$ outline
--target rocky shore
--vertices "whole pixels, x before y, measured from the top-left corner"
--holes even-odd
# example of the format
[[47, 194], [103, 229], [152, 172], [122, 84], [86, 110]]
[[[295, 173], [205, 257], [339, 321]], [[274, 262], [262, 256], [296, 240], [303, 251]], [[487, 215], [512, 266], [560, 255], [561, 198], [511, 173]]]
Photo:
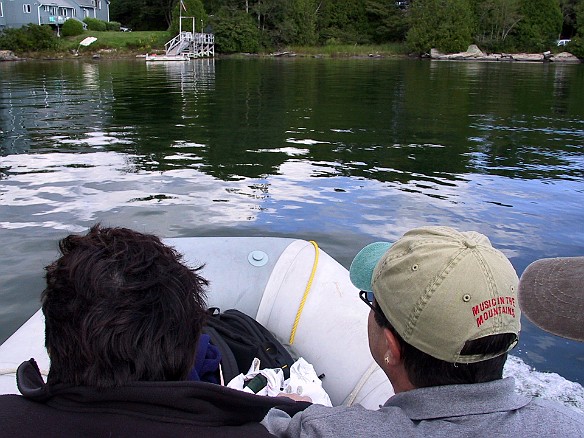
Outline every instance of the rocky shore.
[[[512, 54], [502, 53], [496, 53], [488, 54], [482, 51], [475, 45], [470, 45], [466, 51], [457, 53], [447, 54], [442, 53], [434, 48], [427, 57], [437, 60], [485, 61], [504, 62], [544, 62], [567, 63], [579, 63], [582, 61], [575, 56], [567, 52], [563, 52], [554, 54], [550, 52], [536, 53], [516, 53]], [[115, 58], [144, 57], [142, 53], [135, 53], [131, 51], [120, 53], [116, 50], [112, 49], [102, 49], [95, 53], [89, 53], [85, 55], [95, 59], [100, 57]], [[72, 54], [68, 52], [48, 57], [40, 53], [36, 54], [26, 54], [33, 59], [53, 59], [76, 58], [76, 54]], [[318, 58], [326, 56], [324, 55], [315, 55], [299, 54], [288, 51], [272, 53], [264, 56], [277, 57], [303, 57], [310, 56]], [[0, 50], [0, 61], [21, 61], [27, 59], [18, 57], [11, 50]], [[381, 58], [386, 57], [378, 54], [361, 55], [360, 57]], [[257, 54], [240, 54], [230, 56], [262, 56]], [[160, 54], [165, 52], [161, 49]], [[354, 55], [348, 56], [346, 57], [355, 57]], [[217, 55], [217, 57], [222, 56], [226, 55]]]
[[21, 59], [16, 56], [15, 56], [13, 52], [8, 50], [0, 50], [0, 61], [15, 61]]
[[430, 58], [438, 60], [457, 60], [480, 61], [488, 61], [509, 62], [513, 61], [522, 62], [546, 62], [577, 63], [581, 62], [577, 57], [567, 52], [562, 52], [557, 54], [553, 54], [549, 51], [541, 53], [529, 54], [531, 53], [519, 53], [513, 54], [499, 53], [487, 54], [482, 51], [475, 45], [470, 45], [465, 52], [450, 54], [444, 54], [435, 49], [431, 49]]

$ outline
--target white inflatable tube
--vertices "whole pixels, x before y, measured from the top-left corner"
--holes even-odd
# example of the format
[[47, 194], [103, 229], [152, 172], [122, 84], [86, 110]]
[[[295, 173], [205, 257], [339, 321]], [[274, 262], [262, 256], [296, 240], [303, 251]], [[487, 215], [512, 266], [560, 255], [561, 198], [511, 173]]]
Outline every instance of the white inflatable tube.
[[[316, 249], [309, 241], [281, 238], [249, 237], [204, 237], [168, 239], [164, 240], [184, 255], [185, 262], [193, 268], [205, 264], [201, 274], [209, 280], [208, 305], [222, 309], [236, 308], [254, 317], [276, 335], [283, 344], [288, 343], [299, 307], [314, 266]], [[358, 299], [358, 292], [349, 281], [348, 271], [323, 251], [319, 249], [319, 260], [296, 328], [294, 344], [290, 347], [314, 366], [318, 374], [324, 374], [323, 385], [334, 405], [360, 403], [368, 408], [376, 409], [392, 395], [393, 391], [385, 375], [373, 361], [369, 351], [366, 326], [369, 309]], [[34, 357], [46, 376], [50, 363], [44, 345], [44, 319], [40, 309], [0, 347], [0, 394], [17, 393], [15, 370], [24, 361]]]

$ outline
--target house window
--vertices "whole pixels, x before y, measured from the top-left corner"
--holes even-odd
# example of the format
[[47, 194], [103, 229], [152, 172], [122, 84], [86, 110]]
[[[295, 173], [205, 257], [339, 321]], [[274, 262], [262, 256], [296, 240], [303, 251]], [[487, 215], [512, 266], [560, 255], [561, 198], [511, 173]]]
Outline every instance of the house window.
[[78, 10], [74, 9], [72, 11], [72, 17], [77, 17], [77, 11]]
[[31, 5], [29, 4], [24, 4], [23, 7], [23, 12], [25, 13], [29, 13], [27, 14], [31, 13]]
[[65, 8], [59, 8], [59, 15], [62, 16], [66, 16], [64, 17], [68, 16], [68, 10]]

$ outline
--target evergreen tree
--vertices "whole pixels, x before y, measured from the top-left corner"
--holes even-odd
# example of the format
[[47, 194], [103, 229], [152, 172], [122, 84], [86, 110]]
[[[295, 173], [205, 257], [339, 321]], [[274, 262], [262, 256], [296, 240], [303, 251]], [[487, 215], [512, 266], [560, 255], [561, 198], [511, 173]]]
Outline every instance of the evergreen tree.
[[469, 0], [416, 0], [409, 8], [409, 18], [411, 26], [407, 34], [406, 41], [409, 49], [416, 53], [427, 53], [433, 48], [446, 52], [459, 52], [467, 49], [472, 40], [474, 24]]
[[567, 48], [569, 52], [583, 60], [584, 58], [584, 0], [578, 0], [578, 3], [574, 7], [574, 25], [578, 34], [574, 37], [573, 37]]
[[320, 6], [317, 23], [320, 43], [366, 43], [370, 42], [369, 27], [367, 19], [366, 0], [348, 0], [341, 2], [330, 0], [318, 2]]
[[584, 37], [584, 0], [578, 0], [577, 4], [574, 7], [574, 19], [575, 27], [577, 31], [578, 35]]
[[520, 10], [522, 18], [518, 25], [516, 34], [517, 48], [527, 51], [543, 51], [548, 50], [555, 46], [555, 42], [560, 36], [563, 20], [559, 2], [556, 0], [520, 0]]
[[560, 7], [562, 12], [563, 18], [563, 24], [561, 34], [562, 38], [569, 38], [573, 36], [576, 32], [576, 10], [578, 6], [581, 2], [581, 0], [560, 0]]
[[373, 43], [381, 43], [391, 41], [404, 41], [408, 28], [405, 9], [398, 7], [397, 2], [388, 2], [384, 0], [367, 0], [365, 4], [366, 8], [366, 13], [369, 29], [369, 34]]

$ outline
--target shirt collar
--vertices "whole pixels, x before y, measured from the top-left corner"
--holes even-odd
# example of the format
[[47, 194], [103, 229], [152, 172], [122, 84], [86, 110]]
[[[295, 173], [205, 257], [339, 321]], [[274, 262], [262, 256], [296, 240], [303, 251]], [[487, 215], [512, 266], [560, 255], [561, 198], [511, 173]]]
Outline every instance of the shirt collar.
[[413, 420], [431, 419], [516, 410], [528, 404], [531, 399], [514, 393], [515, 383], [513, 378], [506, 378], [484, 383], [457, 385], [449, 385], [415, 389], [397, 394], [390, 398], [383, 406], [381, 410], [386, 407], [398, 407]]

